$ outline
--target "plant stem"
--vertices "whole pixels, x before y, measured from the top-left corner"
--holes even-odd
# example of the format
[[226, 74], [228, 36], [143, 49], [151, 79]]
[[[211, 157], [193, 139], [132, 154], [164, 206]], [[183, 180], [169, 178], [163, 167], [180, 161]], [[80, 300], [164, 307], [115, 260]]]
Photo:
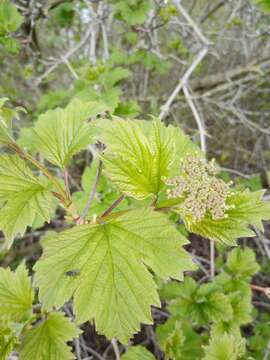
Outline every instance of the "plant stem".
[[122, 202], [122, 201], [125, 197], [125, 195], [121, 195], [118, 199], [114, 201], [112, 205], [106, 210], [103, 212], [99, 218], [103, 218], [110, 214], [113, 209], [117, 206], [118, 206], [118, 204]]
[[100, 160], [98, 164], [98, 167], [94, 183], [89, 195], [87, 202], [84, 208], [80, 217], [80, 223], [83, 222], [89, 210], [92, 203], [97, 190], [97, 188], [101, 175], [103, 162]]
[[30, 162], [37, 168], [53, 183], [55, 187], [59, 192], [58, 196], [57, 196], [62, 202], [65, 206], [69, 206], [71, 202], [70, 196], [67, 194], [55, 177], [51, 174], [49, 170], [44, 167], [41, 163], [29, 154], [27, 153], [22, 149], [15, 143], [11, 143], [7, 145], [9, 146], [8, 147], [16, 152], [22, 159]]

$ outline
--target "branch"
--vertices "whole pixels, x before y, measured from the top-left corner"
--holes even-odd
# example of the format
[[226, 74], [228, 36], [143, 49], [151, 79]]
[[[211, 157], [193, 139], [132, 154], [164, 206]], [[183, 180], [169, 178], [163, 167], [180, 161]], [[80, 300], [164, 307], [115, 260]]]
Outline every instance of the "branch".
[[37, 86], [52, 72], [61, 64], [64, 63], [67, 65], [67, 60], [79, 50], [85, 43], [88, 39], [92, 31], [92, 29], [90, 26], [89, 28], [85, 35], [82, 39], [76, 46], [72, 48], [49, 68], [40, 76], [36, 79], [35, 84]]
[[206, 76], [202, 78], [191, 80], [189, 84], [191, 89], [194, 91], [211, 88], [227, 82], [239, 77], [240, 77], [252, 72], [258, 73], [261, 72], [261, 68], [265, 67], [270, 66], [270, 58], [265, 58], [263, 59], [257, 59], [251, 62], [246, 65], [242, 65], [238, 66], [233, 69], [223, 72], [218, 73], [211, 75]]
[[195, 105], [189, 93], [188, 87], [185, 84], [183, 87], [183, 91], [186, 98], [187, 102], [190, 107], [195, 119], [198, 126], [200, 137], [201, 149], [205, 154], [206, 152], [206, 138], [205, 134], [206, 134], [203, 122]]
[[110, 214], [113, 209], [117, 206], [124, 200], [125, 196], [126, 195], [122, 195], [114, 202], [113, 203], [108, 209], [103, 212], [99, 218], [103, 218]]
[[165, 104], [161, 107], [161, 112], [159, 116], [160, 120], [162, 120], [167, 114], [173, 102], [183, 87], [187, 82], [189, 78], [198, 65], [203, 59], [208, 51], [208, 47], [204, 47], [197, 55], [190, 66], [186, 71], [183, 77], [179, 79], [179, 82], [175, 88]]

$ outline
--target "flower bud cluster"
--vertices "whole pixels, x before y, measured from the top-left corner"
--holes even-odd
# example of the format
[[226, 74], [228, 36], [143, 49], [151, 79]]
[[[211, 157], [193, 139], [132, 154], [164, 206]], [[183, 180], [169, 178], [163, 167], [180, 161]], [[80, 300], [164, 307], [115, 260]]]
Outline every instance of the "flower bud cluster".
[[191, 156], [183, 161], [181, 161], [180, 170], [181, 175], [166, 180], [166, 184], [172, 187], [168, 191], [168, 198], [183, 198], [183, 202], [180, 207], [181, 213], [185, 216], [190, 216], [195, 221], [199, 221], [203, 219], [208, 212], [213, 219], [220, 219], [226, 217], [226, 211], [229, 207], [226, 203], [226, 199], [231, 193], [229, 189], [230, 183], [226, 183], [222, 180], [215, 177], [218, 172], [213, 160], [209, 163], [200, 158]]

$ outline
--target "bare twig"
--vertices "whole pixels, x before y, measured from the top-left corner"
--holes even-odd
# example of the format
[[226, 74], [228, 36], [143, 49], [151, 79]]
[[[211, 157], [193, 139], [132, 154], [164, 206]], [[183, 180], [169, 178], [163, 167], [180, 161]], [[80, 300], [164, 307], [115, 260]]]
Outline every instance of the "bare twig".
[[205, 132], [206, 134], [204, 127], [203, 120], [202, 120], [190, 95], [189, 92], [187, 85], [184, 85], [183, 87], [183, 91], [187, 101], [190, 107], [195, 119], [198, 126], [200, 137], [201, 150], [205, 153], [206, 153], [206, 139]]
[[193, 72], [206, 55], [208, 51], [208, 47], [204, 47], [197, 55], [194, 59], [192, 63], [183, 76], [179, 81], [177, 85], [170, 96], [166, 102], [161, 108], [161, 112], [159, 116], [161, 120], [166, 116], [173, 102], [183, 87], [187, 82], [189, 78]]
[[118, 346], [117, 340], [114, 337], [111, 341], [112, 346], [115, 354], [115, 358], [116, 360], [120, 360], [120, 352]]
[[110, 214], [113, 209], [120, 203], [124, 200], [125, 196], [126, 195], [121, 195], [109, 208], [104, 211], [100, 217], [101, 218], [103, 218]]
[[67, 60], [73, 55], [85, 44], [89, 37], [91, 33], [91, 26], [87, 31], [85, 35], [79, 43], [68, 51], [68, 52], [57, 61], [40, 76], [36, 79], [35, 84], [37, 86], [52, 72], [61, 64], [63, 63], [63, 62], [67, 64], [66, 61]]

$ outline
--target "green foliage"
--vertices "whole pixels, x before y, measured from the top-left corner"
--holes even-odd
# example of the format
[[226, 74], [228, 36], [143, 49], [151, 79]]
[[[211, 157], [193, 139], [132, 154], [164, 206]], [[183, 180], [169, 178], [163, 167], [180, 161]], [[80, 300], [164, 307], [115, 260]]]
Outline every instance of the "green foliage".
[[[104, 119], [108, 106], [102, 101], [85, 101], [74, 98], [65, 108], [52, 109], [41, 115], [33, 127], [24, 129], [18, 142], [13, 138], [12, 120], [18, 118], [18, 109], [13, 110], [5, 107], [5, 97], [0, 102], [1, 111], [0, 139], [4, 152], [7, 147], [16, 154], [1, 154], [0, 159], [0, 227], [7, 239], [6, 248], [10, 247], [15, 236], [24, 233], [28, 225], [34, 228], [51, 219], [57, 202], [66, 213], [69, 228], [56, 233], [51, 232], [42, 240], [43, 255], [34, 265], [34, 286], [39, 289], [35, 301], [25, 265], [20, 265], [14, 273], [0, 268], [0, 321], [3, 325], [0, 334], [0, 358], [19, 348], [21, 360], [72, 359], [73, 355], [66, 343], [79, 335], [79, 330], [59, 310], [71, 298], [76, 324], [94, 320], [97, 331], [110, 339], [114, 337], [125, 344], [140, 328], [140, 324], [152, 324], [151, 306], [161, 306], [155, 278], [168, 283], [161, 287], [160, 295], [168, 304], [171, 319], [157, 327], [156, 335], [166, 360], [200, 360], [205, 355], [205, 360], [239, 359], [244, 356], [245, 348], [240, 329], [252, 321], [252, 308], [250, 282], [259, 269], [255, 255], [251, 249], [236, 248], [228, 254], [226, 263], [216, 268], [219, 272], [211, 282], [199, 283], [182, 273], [196, 269], [190, 256], [185, 250], [187, 230], [230, 245], [240, 236], [253, 236], [250, 223], [262, 231], [262, 220], [269, 219], [270, 204], [262, 200], [263, 191], [251, 192], [247, 190], [232, 192], [228, 185], [216, 178], [215, 169], [203, 159], [199, 150], [180, 129], [157, 120], [132, 120], [115, 117]], [[63, 178], [74, 155], [91, 145], [97, 140], [98, 157], [84, 170], [81, 181], [81, 190], [70, 194], [67, 181], [58, 180], [53, 172], [58, 170]], [[207, 208], [199, 222], [195, 215], [179, 211], [187, 192], [194, 194], [196, 189], [188, 187], [180, 192], [184, 173], [185, 186], [193, 175], [192, 184], [196, 185], [197, 175], [207, 201], [221, 206], [221, 218], [215, 218], [213, 208]], [[98, 71], [98, 77], [105, 89], [116, 91], [118, 82], [130, 74], [119, 67], [109, 76], [103, 68]], [[121, 357], [125, 359], [152, 359], [154, 355], [144, 348], [134, 346]], [[169, 198], [173, 178], [180, 193], [174, 198]], [[92, 190], [96, 186], [87, 216], [82, 215]], [[115, 111], [130, 113], [133, 105], [119, 107]], [[37, 153], [54, 166], [46, 168], [46, 163], [37, 160]], [[37, 177], [30, 166], [31, 162], [39, 172]], [[192, 166], [185, 169], [181, 164], [189, 161]], [[217, 194], [222, 198], [222, 204], [218, 203]], [[183, 282], [167, 282], [172, 278]], [[33, 312], [33, 301], [38, 305]], [[31, 151], [31, 155], [20, 147]]]
[[[170, 175], [174, 168], [176, 160], [175, 158], [176, 150], [179, 157], [185, 156], [184, 151], [188, 151], [188, 144], [190, 144], [184, 135], [177, 129], [171, 126], [166, 128], [161, 122], [157, 121], [148, 122], [146, 121], [135, 121], [116, 119], [109, 121], [100, 121], [95, 124], [99, 132], [98, 139], [107, 145], [107, 150], [102, 158], [109, 177], [119, 188], [123, 192], [127, 195], [140, 200], [152, 195], [157, 196], [164, 187], [164, 178]], [[178, 146], [178, 140], [181, 141], [181, 136], [185, 141], [184, 145], [182, 141]], [[194, 148], [191, 144], [190, 149]]]
[[35, 177], [31, 170], [22, 159], [21, 159], [16, 155], [0, 155], [0, 201], [2, 205], [0, 209], [0, 229], [4, 232], [6, 239], [5, 247], [10, 247], [14, 238], [18, 233], [23, 234], [28, 226], [32, 226], [32, 225], [37, 215], [44, 221], [49, 221], [54, 207], [53, 208], [52, 197], [49, 188], [50, 185], [47, 180], [41, 177], [39, 178]]
[[[212, 282], [199, 285], [193, 278], [186, 277], [183, 283], [170, 282], [162, 286], [160, 290], [161, 297], [169, 302], [168, 308], [171, 313], [171, 318], [164, 324], [157, 327], [157, 338], [165, 354], [165, 359], [192, 359], [197, 360], [202, 358], [202, 349], [205, 348], [205, 360], [241, 359], [245, 352], [245, 340], [241, 338], [241, 326], [250, 323], [252, 309], [250, 284], [251, 278], [259, 269], [253, 251], [247, 248], [243, 249], [237, 248], [230, 252], [221, 273], [214, 278]], [[203, 345], [210, 339], [208, 347]], [[211, 334], [206, 333], [210, 326]]]
[[0, 145], [4, 145], [10, 142], [13, 142], [12, 127], [12, 121], [15, 117], [15, 119], [19, 119], [19, 111], [24, 111], [24, 109], [19, 107], [12, 109], [8, 108], [3, 105], [9, 100], [6, 98], [0, 98]]
[[202, 359], [205, 360], [240, 360], [245, 353], [245, 340], [236, 338], [232, 335], [226, 333], [221, 336], [214, 336], [212, 337], [209, 345], [205, 349], [206, 356]]
[[[183, 271], [193, 267], [190, 258], [181, 247], [186, 242], [168, 221], [164, 215], [156, 213], [149, 209], [138, 209], [103, 219], [99, 225], [82, 225], [49, 238], [44, 245], [44, 253], [42, 258], [35, 266], [36, 274], [35, 283], [40, 289], [40, 297], [47, 310], [55, 306], [59, 307], [73, 295], [76, 318], [79, 323], [95, 318], [97, 330], [110, 338], [115, 336], [123, 342], [127, 342], [130, 336], [139, 329], [140, 322], [151, 323], [150, 305], [159, 306], [159, 300], [153, 280], [142, 261], [158, 275], [163, 278], [175, 277], [181, 280]], [[74, 270], [78, 270], [77, 276], [67, 276], [67, 272]], [[103, 301], [99, 302], [101, 296]], [[131, 307], [134, 311], [130, 312]]]
[[155, 358], [152, 354], [152, 353], [142, 346], [133, 346], [135, 347], [130, 347], [126, 353], [121, 356], [121, 360], [154, 360]]
[[164, 352], [167, 359], [182, 360], [196, 360], [202, 358], [202, 340], [201, 336], [194, 331], [188, 321], [179, 320], [176, 316], [167, 321], [164, 325], [158, 325], [156, 331], [158, 343]]
[[19, 322], [27, 320], [31, 316], [32, 312], [33, 291], [31, 287], [31, 282], [26, 269], [23, 263], [17, 268], [16, 272], [12, 272], [8, 269], [0, 268], [0, 321], [5, 321], [6, 323], [9, 321]]
[[18, 343], [18, 340], [16, 332], [16, 326], [13, 325], [15, 324], [8, 323], [5, 320], [4, 322], [0, 321], [0, 360], [4, 360], [8, 359], [8, 357]]
[[66, 167], [73, 156], [80, 151], [88, 147], [91, 141], [91, 130], [90, 125], [85, 121], [88, 119], [106, 111], [106, 106], [101, 103], [91, 102], [83, 103], [77, 99], [75, 99], [64, 109], [58, 108], [54, 110], [50, 110], [40, 116], [33, 130], [34, 134], [33, 141], [36, 151], [41, 153], [52, 163], [62, 168]]
[[71, 348], [65, 344], [66, 342], [79, 335], [79, 331], [71, 321], [65, 317], [63, 313], [59, 312], [52, 312], [43, 320], [32, 327], [25, 335], [22, 340], [22, 343], [20, 349], [20, 359], [25, 360], [44, 360], [48, 359], [57, 360], [66, 360], [75, 359], [71, 352]]
[[263, 191], [250, 192], [248, 189], [242, 192], [238, 192], [227, 199], [227, 203], [230, 207], [227, 211], [227, 217], [222, 219], [214, 220], [209, 216], [205, 217], [201, 222], [191, 222], [187, 219], [185, 219], [187, 228], [191, 231], [201, 235], [204, 237], [224, 243], [228, 245], [235, 245], [235, 239], [242, 237], [251, 237], [255, 235], [249, 226], [251, 224], [263, 230], [262, 220], [266, 220], [270, 218], [270, 207], [269, 203], [262, 200]]
[[11, 53], [17, 53], [20, 47], [19, 42], [15, 39], [11, 37], [11, 34], [17, 30], [20, 26], [23, 20], [23, 18], [18, 11], [16, 6], [12, 2], [8, 0], [2, 0], [0, 3], [0, 44], [3, 45], [6, 50]]
[[185, 278], [185, 281], [179, 285], [181, 289], [181, 295], [169, 307], [170, 311], [175, 315], [178, 315], [185, 318], [187, 317], [196, 324], [201, 325], [205, 323], [214, 321], [215, 322], [222, 320], [228, 320], [232, 318], [232, 308], [229, 300], [220, 290], [215, 284], [204, 284], [200, 286], [191, 278]]
[[129, 25], [135, 25], [144, 23], [147, 17], [147, 15], [151, 8], [151, 1], [149, 0], [132, 0], [128, 2], [124, 0], [112, 0], [116, 12], [116, 16], [117, 16], [122, 20], [126, 21]]
[[260, 7], [263, 12], [268, 13], [270, 12], [270, 1], [268, 0], [252, 0], [252, 2]]

